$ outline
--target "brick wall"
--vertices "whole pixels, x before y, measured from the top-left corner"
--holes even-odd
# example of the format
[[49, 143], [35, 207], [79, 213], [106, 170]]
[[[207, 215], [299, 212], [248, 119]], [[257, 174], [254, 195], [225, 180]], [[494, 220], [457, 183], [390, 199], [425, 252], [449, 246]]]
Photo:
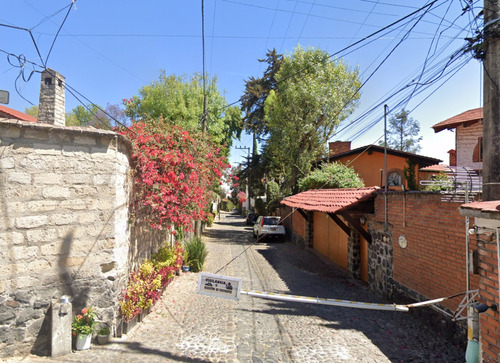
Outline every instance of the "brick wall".
[[482, 121], [477, 123], [466, 127], [459, 125], [456, 130], [456, 139], [457, 145], [456, 162], [458, 166], [467, 167], [474, 169], [482, 169], [482, 162], [473, 162], [473, 154], [477, 144], [478, 144], [478, 138], [483, 136], [483, 125]]
[[130, 267], [146, 257], [164, 241], [164, 235], [152, 233], [146, 227], [138, 225], [129, 226], [128, 212], [130, 187], [129, 144], [127, 140], [110, 131], [7, 121], [0, 123], [0, 250], [0, 355], [7, 356], [31, 351], [40, 354], [48, 354], [50, 347], [50, 325], [47, 318], [51, 302], [63, 295], [71, 295], [74, 310], [91, 305], [95, 307], [101, 318], [109, 322], [116, 322], [120, 292], [127, 282]]
[[[419, 300], [423, 298], [431, 299], [455, 294], [466, 291], [465, 230], [465, 218], [459, 214], [460, 203], [441, 202], [440, 193], [408, 192], [389, 192], [388, 197], [388, 228], [386, 242], [393, 255], [393, 276], [387, 277], [394, 281], [394, 286], [399, 292]], [[375, 215], [371, 222], [372, 230], [372, 235], [383, 232], [384, 214], [384, 194], [378, 194], [375, 203]], [[442, 302], [443, 306], [453, 311], [458, 305], [462, 297]], [[472, 288], [478, 288], [478, 275], [470, 274]], [[407, 244], [407, 248], [402, 248], [399, 243], [399, 238], [404, 238]], [[477, 249], [477, 245], [471, 242], [471, 250]], [[379, 244], [375, 243], [373, 248], [380, 248]]]
[[[498, 274], [497, 251], [496, 238], [495, 234], [481, 234], [477, 239], [479, 258], [479, 269], [480, 275], [479, 284], [480, 302], [490, 305], [495, 304], [500, 305], [499, 295]], [[489, 309], [485, 312], [480, 314], [480, 337], [482, 353], [482, 358], [484, 362], [498, 362], [500, 358], [500, 312]]]

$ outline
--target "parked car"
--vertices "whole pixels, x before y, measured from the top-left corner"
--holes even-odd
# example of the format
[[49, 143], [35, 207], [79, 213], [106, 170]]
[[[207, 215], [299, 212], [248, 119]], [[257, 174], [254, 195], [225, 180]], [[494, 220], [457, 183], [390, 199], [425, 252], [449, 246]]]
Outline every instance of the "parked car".
[[259, 217], [257, 213], [249, 212], [246, 218], [246, 225], [254, 225], [258, 217]]
[[285, 230], [284, 226], [280, 223], [282, 218], [275, 216], [259, 216], [256, 221], [253, 228], [253, 237], [259, 239], [265, 237], [284, 238], [285, 234]]

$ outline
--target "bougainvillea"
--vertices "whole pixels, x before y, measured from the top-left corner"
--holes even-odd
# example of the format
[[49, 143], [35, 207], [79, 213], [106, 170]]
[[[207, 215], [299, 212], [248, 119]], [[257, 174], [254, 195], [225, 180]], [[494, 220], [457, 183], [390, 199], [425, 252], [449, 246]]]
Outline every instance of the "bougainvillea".
[[220, 149], [213, 145], [205, 134], [193, 135], [179, 127], [167, 124], [161, 120], [156, 121], [152, 120], [147, 123], [135, 123], [128, 129], [120, 132], [132, 141], [133, 147], [133, 152], [132, 156], [136, 163], [134, 178], [135, 197], [133, 208], [136, 218], [141, 218], [150, 224], [152, 228], [160, 229], [181, 227], [187, 230], [192, 229], [192, 220], [205, 220], [206, 216], [204, 211], [211, 200], [211, 192], [214, 188], [218, 187], [223, 170], [229, 167]]

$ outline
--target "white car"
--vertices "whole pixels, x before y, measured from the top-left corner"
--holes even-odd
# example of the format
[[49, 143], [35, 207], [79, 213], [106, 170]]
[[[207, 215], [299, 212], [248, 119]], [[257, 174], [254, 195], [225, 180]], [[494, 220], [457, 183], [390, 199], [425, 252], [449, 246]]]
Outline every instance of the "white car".
[[285, 235], [285, 230], [284, 226], [280, 223], [282, 218], [275, 216], [259, 216], [255, 223], [253, 227], [253, 237], [259, 239], [264, 237], [268, 237], [283, 238]]

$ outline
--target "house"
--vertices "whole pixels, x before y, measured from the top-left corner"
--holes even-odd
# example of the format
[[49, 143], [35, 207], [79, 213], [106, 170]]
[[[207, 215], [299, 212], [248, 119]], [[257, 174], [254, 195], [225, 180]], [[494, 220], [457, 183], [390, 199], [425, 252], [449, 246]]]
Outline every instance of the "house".
[[[379, 187], [366, 187], [364, 188], [329, 189], [319, 189], [309, 190], [286, 198], [280, 203], [288, 207], [294, 208], [298, 213], [293, 213], [288, 221], [288, 230], [295, 235], [291, 238], [302, 239], [302, 243], [316, 251], [342, 268], [348, 271], [354, 277], [368, 282], [368, 245], [371, 241], [371, 237], [366, 228], [366, 219], [365, 214], [373, 214], [373, 201]], [[357, 233], [351, 234], [351, 227]]]
[[476, 108], [461, 113], [436, 124], [432, 127], [436, 133], [446, 130], [455, 130], [455, 150], [450, 150], [450, 166], [456, 166], [473, 169], [480, 175], [482, 171], [483, 151], [482, 145], [483, 135], [483, 108]]
[[[329, 156], [315, 162], [314, 165], [318, 166], [322, 163], [327, 163], [338, 162], [353, 167], [364, 182], [366, 186], [384, 186], [384, 147], [375, 145], [368, 145], [351, 150], [351, 142], [336, 141], [329, 143]], [[403, 186], [408, 189], [408, 183], [405, 179], [404, 174], [404, 170], [409, 167], [408, 162], [413, 163], [415, 168], [416, 182], [417, 184], [422, 178], [417, 171], [421, 168], [437, 164], [442, 160], [401, 151], [387, 148], [387, 174], [388, 186]]]
[[0, 121], [11, 120], [16, 120], [32, 122], [36, 123], [38, 119], [34, 117], [24, 113], [10, 108], [3, 105], [0, 105]]

